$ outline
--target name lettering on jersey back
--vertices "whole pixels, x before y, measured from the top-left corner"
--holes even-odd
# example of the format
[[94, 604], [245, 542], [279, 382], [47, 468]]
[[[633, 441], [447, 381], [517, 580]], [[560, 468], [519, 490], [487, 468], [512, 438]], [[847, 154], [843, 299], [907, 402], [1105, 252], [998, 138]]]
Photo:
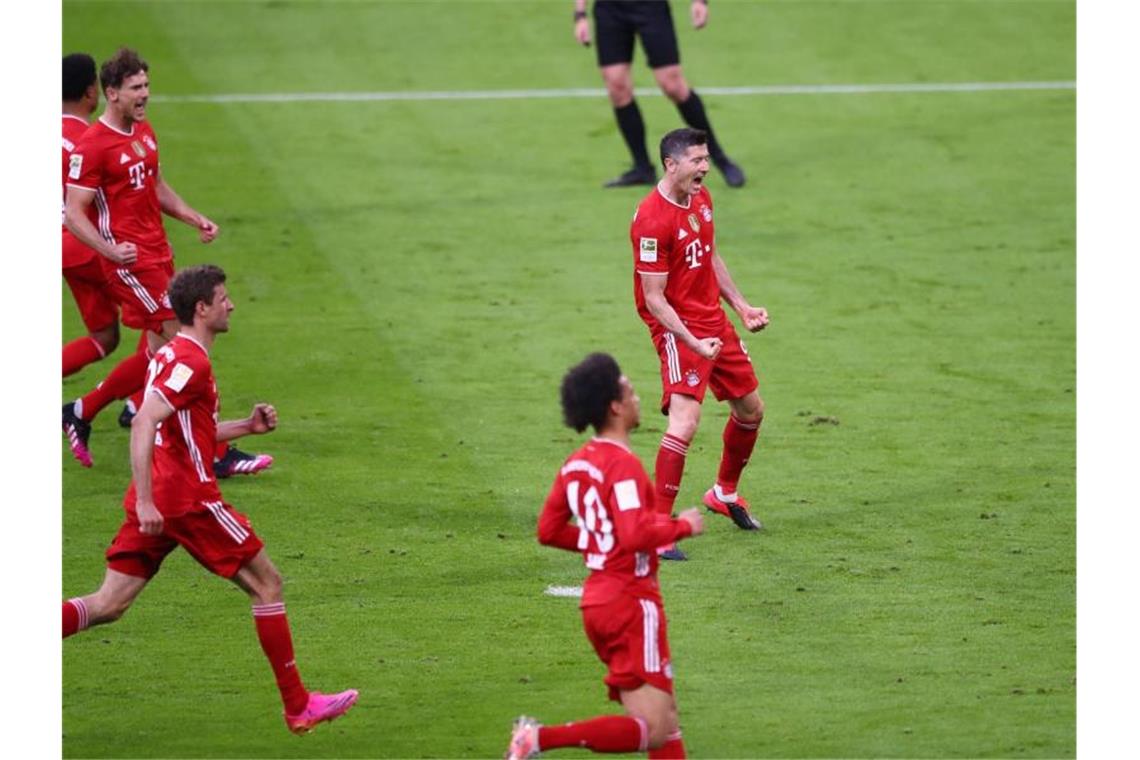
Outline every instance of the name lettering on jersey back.
[[602, 472], [595, 466], [583, 460], [572, 460], [565, 464], [561, 470], [561, 474], [564, 476], [574, 473], [583, 472], [587, 473], [591, 479], [600, 483], [605, 481]]

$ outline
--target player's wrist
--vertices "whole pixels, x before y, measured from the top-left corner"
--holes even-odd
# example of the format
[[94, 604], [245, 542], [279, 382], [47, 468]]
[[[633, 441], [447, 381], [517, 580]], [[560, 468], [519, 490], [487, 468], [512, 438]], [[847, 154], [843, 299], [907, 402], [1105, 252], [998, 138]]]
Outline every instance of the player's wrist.
[[575, 10], [573, 14], [573, 19], [575, 23], [588, 19], [588, 13], [584, 10]]

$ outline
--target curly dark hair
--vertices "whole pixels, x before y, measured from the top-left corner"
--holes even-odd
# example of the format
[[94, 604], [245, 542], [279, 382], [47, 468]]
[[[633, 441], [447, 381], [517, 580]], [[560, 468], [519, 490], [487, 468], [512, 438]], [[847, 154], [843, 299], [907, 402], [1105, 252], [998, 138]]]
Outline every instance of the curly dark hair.
[[112, 57], [102, 64], [99, 75], [102, 89], [120, 88], [126, 78], [142, 72], [150, 71], [146, 61], [142, 59], [135, 50], [122, 46]]
[[598, 431], [606, 422], [610, 403], [621, 398], [622, 392], [620, 381], [622, 373], [614, 357], [604, 353], [593, 353], [568, 371], [563, 378], [561, 388], [561, 402], [565, 424], [579, 432], [584, 431], [587, 426], [592, 426]]
[[96, 83], [96, 63], [92, 56], [84, 53], [73, 53], [62, 57], [62, 101], [71, 102], [80, 100], [89, 87]]
[[171, 307], [181, 324], [189, 326], [193, 324], [196, 307], [199, 302], [213, 304], [215, 287], [226, 281], [226, 274], [219, 266], [207, 264], [185, 267], [173, 277], [169, 285], [168, 291]]

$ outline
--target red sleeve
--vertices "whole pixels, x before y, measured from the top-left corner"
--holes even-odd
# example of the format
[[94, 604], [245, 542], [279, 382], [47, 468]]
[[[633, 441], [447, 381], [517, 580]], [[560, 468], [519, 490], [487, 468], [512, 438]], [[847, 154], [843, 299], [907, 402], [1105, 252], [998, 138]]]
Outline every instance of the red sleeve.
[[654, 495], [653, 486], [640, 462], [635, 457], [616, 466], [610, 475], [613, 485], [610, 501], [617, 538], [623, 548], [629, 551], [650, 551], [691, 535], [691, 527], [687, 522], [657, 513], [654, 507]]
[[537, 528], [537, 540], [542, 544], [576, 552], [580, 551], [578, 544], [580, 530], [569, 523], [572, 517], [561, 477], [557, 477], [552, 486], [539, 517]]
[[79, 186], [88, 189], [95, 190], [102, 186], [102, 177], [101, 152], [92, 140], [81, 138], [74, 148], [69, 158], [66, 180], [67, 184]]
[[646, 203], [639, 208], [631, 226], [631, 240], [636, 272], [643, 273], [668, 274], [670, 262], [675, 242], [666, 222], [652, 214]]
[[177, 411], [188, 407], [206, 390], [209, 373], [209, 366], [203, 362], [193, 360], [187, 357], [175, 357], [171, 351], [165, 355], [161, 349], [156, 357], [157, 371], [150, 385], [150, 392], [157, 393], [171, 409]]

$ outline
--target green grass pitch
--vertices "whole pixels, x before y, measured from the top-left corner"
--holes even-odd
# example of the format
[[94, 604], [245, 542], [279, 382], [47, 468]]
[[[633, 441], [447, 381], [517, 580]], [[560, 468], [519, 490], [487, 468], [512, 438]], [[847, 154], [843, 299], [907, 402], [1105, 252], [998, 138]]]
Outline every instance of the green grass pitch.
[[[511, 719], [524, 711], [552, 723], [611, 711], [573, 601], [541, 596], [544, 586], [580, 582], [580, 559], [536, 545], [533, 522], [558, 463], [581, 439], [560, 424], [556, 387], [565, 368], [593, 349], [614, 353], [641, 393], [645, 421], [633, 442], [650, 471], [663, 426], [655, 354], [632, 306], [628, 224], [641, 192], [599, 190], [628, 161], [605, 98], [406, 102], [162, 103], [157, 95], [600, 88], [592, 53], [573, 44], [569, 2], [270, 2], [64, 2], [63, 47], [105, 58], [122, 42], [138, 48], [150, 63], [164, 173], [175, 188], [223, 228], [213, 247], [200, 246], [186, 226], [167, 224], [180, 265], [211, 261], [225, 266], [238, 310], [213, 352], [225, 416], [243, 415], [256, 399], [279, 405], [281, 430], [247, 445], [277, 456], [271, 472], [223, 484], [226, 498], [251, 517], [284, 575], [299, 668], [311, 688], [362, 690], [351, 715], [302, 739], [288, 734], [243, 594], [176, 553], [126, 618], [63, 643], [63, 749], [65, 757], [493, 757], [503, 752]], [[687, 544], [692, 562], [662, 568], [684, 734], [692, 757], [1071, 757], [1075, 755], [1075, 92], [1045, 91], [705, 97], [715, 129], [750, 181], [738, 192], [711, 177], [721, 252], [746, 295], [771, 311], [772, 327], [748, 340], [769, 412], [742, 488], [769, 529], [749, 535], [710, 515], [707, 534]], [[1074, 2], [805, 2], [714, 2], [708, 29], [694, 33], [675, 3], [685, 72], [695, 87], [843, 83], [1071, 81], [1075, 78]], [[63, 456], [63, 593], [85, 594], [98, 584], [128, 478], [127, 441], [112, 406], [95, 424], [92, 471]], [[708, 401], [677, 505], [695, 504], [715, 473], [726, 408]], [[665, 98], [641, 98], [651, 143], [680, 120]], [[111, 365], [105, 361], [64, 382], [63, 400], [85, 392]], [[69, 295], [64, 296], [64, 336], [82, 331]], [[636, 83], [653, 84], [638, 51]]]

